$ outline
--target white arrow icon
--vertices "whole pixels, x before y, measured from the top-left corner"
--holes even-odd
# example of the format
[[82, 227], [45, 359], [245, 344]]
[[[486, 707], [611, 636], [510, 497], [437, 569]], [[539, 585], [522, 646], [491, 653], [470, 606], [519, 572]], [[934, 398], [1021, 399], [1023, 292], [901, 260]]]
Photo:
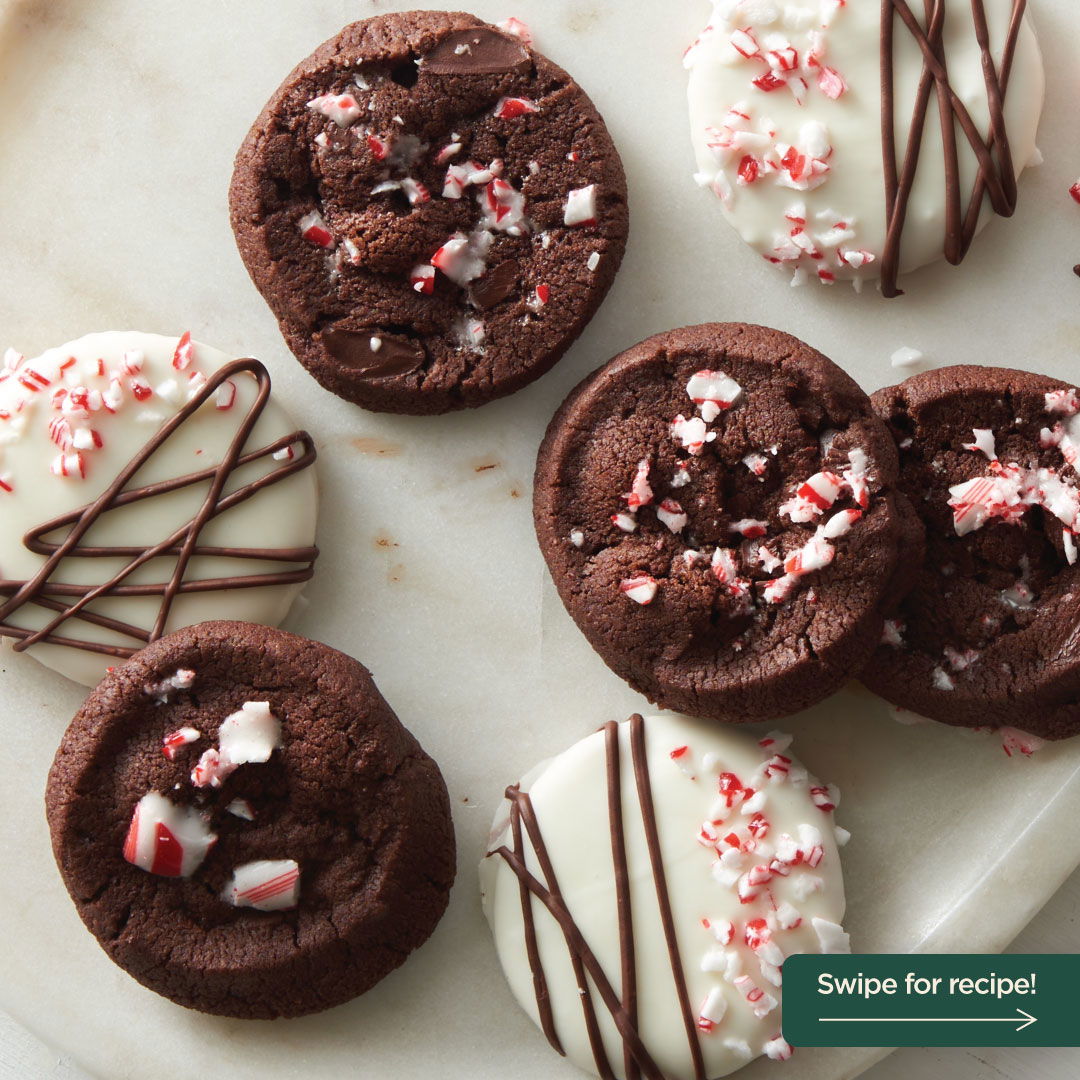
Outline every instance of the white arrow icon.
[[1015, 1031], [1020, 1032], [1038, 1020], [1020, 1008], [1015, 1010], [1023, 1020], [1011, 1016], [990, 1018], [948, 1017], [922, 1018], [892, 1017], [874, 1018], [837, 1018], [833, 1017], [819, 1018], [819, 1022], [826, 1022], [855, 1023], [859, 1022], [876, 1023], [904, 1022], [911, 1023], [946, 1023], [950, 1022], [965, 1023], [998, 1022], [1014, 1024], [1019, 1024]]

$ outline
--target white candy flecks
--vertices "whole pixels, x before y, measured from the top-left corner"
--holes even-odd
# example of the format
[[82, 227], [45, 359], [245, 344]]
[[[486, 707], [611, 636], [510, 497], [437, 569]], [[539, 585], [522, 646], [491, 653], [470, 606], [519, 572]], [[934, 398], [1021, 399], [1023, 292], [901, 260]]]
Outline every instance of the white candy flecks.
[[220, 725], [218, 736], [221, 753], [236, 765], [252, 762], [261, 763], [268, 761], [274, 750], [282, 746], [282, 723], [272, 712], [268, 702], [244, 702], [241, 709], [228, 716]]

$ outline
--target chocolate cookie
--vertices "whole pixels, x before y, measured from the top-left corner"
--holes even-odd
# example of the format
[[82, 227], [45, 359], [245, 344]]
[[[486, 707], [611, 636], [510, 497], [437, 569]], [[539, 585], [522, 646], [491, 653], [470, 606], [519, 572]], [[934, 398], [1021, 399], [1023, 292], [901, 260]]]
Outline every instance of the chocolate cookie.
[[787, 334], [743, 324], [711, 324], [663, 333], [627, 350], [581, 384], [557, 412], [541, 446], [536, 473], [534, 516], [541, 548], [567, 610], [605, 661], [635, 688], [663, 707], [734, 722], [765, 720], [809, 706], [836, 690], [874, 652], [888, 608], [911, 583], [906, 561], [918, 556], [920, 528], [913, 512], [896, 493], [897, 449], [860, 388], [829, 359]]
[[238, 152], [230, 196], [233, 227], [246, 266], [299, 360], [328, 390], [369, 409], [426, 415], [479, 405], [515, 391], [548, 370], [579, 335], [611, 285], [624, 252], [628, 223], [625, 180], [619, 156], [596, 109], [571, 76], [529, 47], [522, 23], [507, 33], [463, 13], [415, 12], [388, 14], [351, 24], [299, 65], [271, 98]]
[[1080, 733], [1080, 579], [1076, 535], [1080, 528], [1080, 395], [1063, 382], [1025, 371], [962, 365], [920, 374], [873, 395], [874, 406], [892, 429], [902, 453], [900, 482], [926, 525], [927, 558], [916, 583], [861, 678], [866, 685], [890, 701], [925, 716], [953, 725], [1014, 727], [1044, 738], [1057, 739]]
[[400, 723], [360, 663], [320, 643], [251, 623], [213, 622], [184, 629], [149, 646], [107, 677], [89, 697], [65, 734], [49, 776], [46, 806], [56, 860], [80, 915], [112, 959], [146, 986], [184, 1006], [243, 1019], [294, 1016], [337, 1005], [369, 989], [427, 939], [444, 911], [455, 870], [455, 844], [446, 789], [438, 768]]

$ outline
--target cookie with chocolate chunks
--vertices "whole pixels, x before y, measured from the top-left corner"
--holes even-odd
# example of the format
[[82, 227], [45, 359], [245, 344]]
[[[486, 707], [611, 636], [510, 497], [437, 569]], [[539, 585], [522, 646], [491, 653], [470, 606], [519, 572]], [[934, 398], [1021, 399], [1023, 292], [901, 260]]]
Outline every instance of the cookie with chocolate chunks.
[[1080, 568], [1077, 534], [1080, 529], [1080, 394], [1065, 382], [1029, 372], [972, 365], [943, 368], [915, 376], [873, 395], [874, 407], [891, 428], [900, 448], [900, 484], [926, 524], [927, 557], [917, 580], [862, 676], [862, 682], [892, 703], [938, 721], [961, 726], [1015, 728], [1042, 738], [1059, 739], [1080, 733]]
[[797, 711], [825, 698], [860, 669], [880, 640], [886, 612], [911, 584], [911, 562], [918, 559], [921, 529], [911, 508], [896, 492], [897, 452], [889, 433], [856, 383], [827, 358], [793, 337], [766, 328], [737, 324], [709, 324], [662, 333], [622, 353], [575, 389], [551, 422], [538, 456], [533, 513], [540, 545], [564, 605], [602, 658], [637, 690], [663, 707], [731, 722], [760, 721]]
[[566, 72], [531, 49], [521, 23], [510, 33], [461, 13], [415, 11], [382, 15], [349, 25], [295, 69], [269, 101], [238, 152], [230, 194], [232, 224], [243, 260], [297, 358], [323, 386], [346, 399], [376, 411], [429, 414], [476, 406], [519, 389], [551, 368], [583, 330], [615, 279], [629, 229], [625, 179], [617, 151], [593, 103]]
[[438, 767], [400, 723], [361, 663], [322, 644], [272, 628], [237, 622], [210, 622], [183, 629], [147, 647], [105, 678], [86, 701], [63, 737], [48, 779], [46, 807], [56, 861], [80, 915], [111, 959], [144, 985], [182, 1005], [221, 1016], [260, 1018], [298, 1016], [339, 1004], [371, 988], [428, 938], [444, 912], [455, 871], [455, 845], [447, 792]]

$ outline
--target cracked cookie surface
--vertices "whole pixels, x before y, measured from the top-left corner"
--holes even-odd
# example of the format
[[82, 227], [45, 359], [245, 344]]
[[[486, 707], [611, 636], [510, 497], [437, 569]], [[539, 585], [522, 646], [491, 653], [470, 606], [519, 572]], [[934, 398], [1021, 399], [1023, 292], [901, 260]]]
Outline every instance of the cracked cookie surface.
[[232, 223], [242, 258], [297, 358], [326, 389], [371, 410], [423, 414], [476, 406], [519, 389], [548, 370], [580, 334], [612, 284], [624, 250], [628, 226], [625, 180], [619, 156], [597, 110], [574, 80], [518, 37], [461, 13], [417, 12], [386, 14], [345, 27], [290, 74], [259, 116], [238, 153], [230, 195]]
[[360, 663], [320, 643], [251, 623], [203, 623], [161, 639], [109, 674], [87, 700], [65, 734], [50, 774], [45, 802], [56, 860], [81, 917], [111, 958], [147, 987], [185, 1006], [226, 1016], [261, 1018], [301, 1015], [339, 1004], [369, 989], [427, 939], [444, 912], [455, 871], [454, 837], [446, 788], [437, 766], [400, 723]]
[[909, 586], [921, 539], [919, 521], [896, 490], [897, 448], [861, 388], [830, 360], [793, 337], [765, 328], [740, 324], [710, 324], [662, 333], [622, 353], [574, 390], [551, 423], [538, 457], [533, 511], [540, 545], [564, 605], [603, 659], [636, 689], [666, 708], [733, 722], [756, 721], [792, 713], [824, 698], [858, 670], [879, 642], [886, 612]]

